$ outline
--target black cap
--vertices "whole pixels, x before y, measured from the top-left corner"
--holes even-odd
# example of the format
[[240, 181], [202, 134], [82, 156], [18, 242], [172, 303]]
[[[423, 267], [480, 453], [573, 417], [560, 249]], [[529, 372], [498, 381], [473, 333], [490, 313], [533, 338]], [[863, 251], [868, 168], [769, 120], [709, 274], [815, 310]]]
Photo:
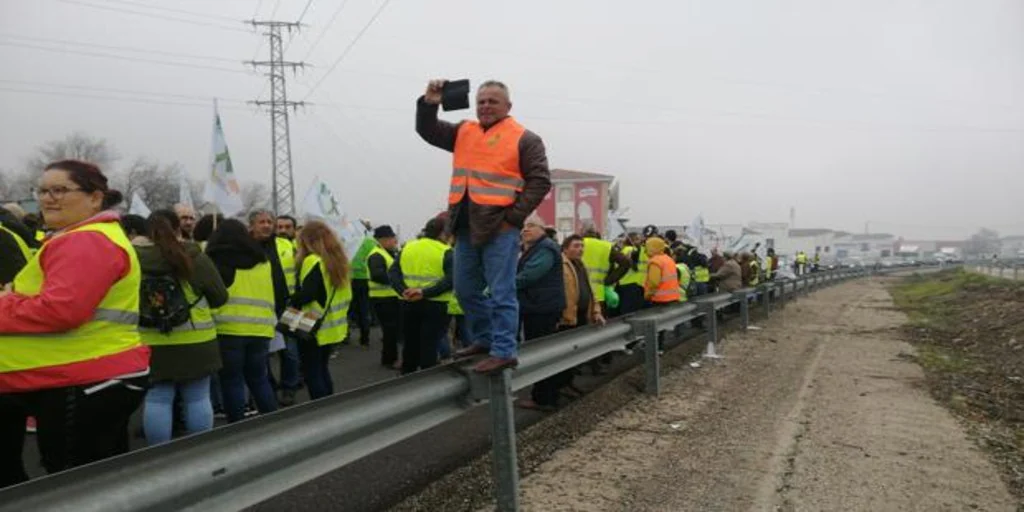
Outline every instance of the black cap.
[[648, 237], [654, 236], [658, 234], [658, 228], [654, 225], [648, 225], [643, 228], [642, 234], [645, 238]]
[[375, 239], [390, 238], [398, 236], [389, 225], [382, 225], [375, 228], [373, 235]]

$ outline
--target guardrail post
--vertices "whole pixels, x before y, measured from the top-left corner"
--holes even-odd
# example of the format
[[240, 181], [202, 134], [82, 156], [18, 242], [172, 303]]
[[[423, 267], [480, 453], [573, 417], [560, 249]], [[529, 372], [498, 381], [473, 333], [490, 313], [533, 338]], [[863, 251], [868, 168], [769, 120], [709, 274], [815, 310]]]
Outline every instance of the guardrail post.
[[649, 395], [658, 396], [660, 392], [660, 356], [658, 342], [658, 335], [657, 322], [653, 319], [636, 319], [629, 322], [633, 329], [635, 334], [642, 337], [644, 341], [645, 387], [645, 393]]
[[771, 295], [773, 287], [771, 283], [765, 283], [761, 285], [762, 293], [761, 300], [762, 298], [762, 305], [764, 310], [764, 314], [766, 315], [770, 314], [771, 308]]
[[732, 297], [739, 300], [742, 330], [746, 331], [749, 326], [749, 297], [747, 291], [738, 291], [733, 293]]
[[492, 428], [492, 448], [493, 470], [495, 485], [494, 493], [498, 512], [519, 512], [519, 488], [515, 425], [513, 407], [514, 396], [511, 386], [511, 369], [505, 369], [501, 373], [489, 376], [490, 398], [489, 404]]
[[716, 348], [717, 336], [718, 332], [717, 325], [717, 318], [715, 306], [713, 302], [705, 302], [701, 306], [705, 314], [705, 323], [707, 331], [707, 344], [705, 352], [703, 358], [718, 359], [722, 357], [716, 353]]

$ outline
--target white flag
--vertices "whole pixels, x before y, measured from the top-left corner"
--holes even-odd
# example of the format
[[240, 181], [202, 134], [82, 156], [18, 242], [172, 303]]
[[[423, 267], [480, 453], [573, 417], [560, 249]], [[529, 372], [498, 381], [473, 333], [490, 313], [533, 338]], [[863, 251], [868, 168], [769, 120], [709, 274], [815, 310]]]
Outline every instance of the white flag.
[[352, 222], [346, 215], [329, 187], [317, 177], [310, 186], [304, 198], [302, 210], [306, 219], [321, 220], [333, 229], [341, 241], [348, 256], [353, 257], [361, 244], [364, 236], [361, 226]]
[[190, 187], [186, 173], [182, 171], [179, 184], [179, 203], [188, 207], [193, 210], [195, 210]]
[[687, 230], [686, 235], [694, 242], [695, 246], [699, 248], [703, 246], [704, 228], [704, 220], [701, 214], [698, 214], [693, 220]]
[[132, 193], [131, 203], [129, 209], [129, 214], [139, 215], [145, 218], [149, 216], [151, 212], [150, 210], [140, 196], [138, 190]]
[[241, 214], [244, 208], [242, 200], [240, 187], [236, 179], [215, 101], [211, 164], [211, 175], [204, 191], [204, 199], [215, 204], [218, 208], [220, 213], [229, 217]]

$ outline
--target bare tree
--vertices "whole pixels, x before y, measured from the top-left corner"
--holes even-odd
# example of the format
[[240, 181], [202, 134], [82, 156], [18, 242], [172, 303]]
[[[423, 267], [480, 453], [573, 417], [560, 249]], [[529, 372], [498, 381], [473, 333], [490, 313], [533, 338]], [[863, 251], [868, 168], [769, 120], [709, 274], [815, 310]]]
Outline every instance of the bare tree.
[[246, 212], [256, 208], [270, 208], [270, 202], [271, 196], [269, 187], [263, 183], [257, 182], [244, 182], [241, 186], [241, 193], [244, 210]]
[[137, 192], [150, 209], [169, 208], [178, 202], [178, 182], [181, 171], [180, 165], [176, 163], [162, 165], [158, 162], [140, 156], [126, 169], [113, 177], [113, 185], [121, 191], [129, 202], [132, 198], [134, 193]]
[[9, 169], [4, 169], [0, 171], [0, 200], [7, 201], [14, 201], [30, 199], [34, 185], [34, 181], [28, 173], [22, 172], [19, 173]]
[[966, 245], [965, 252], [969, 254], [982, 255], [990, 255], [999, 253], [1001, 245], [998, 232], [990, 229], [982, 228], [969, 239]]
[[111, 165], [120, 159], [119, 155], [108, 143], [105, 139], [95, 138], [81, 132], [73, 132], [61, 140], [50, 141], [37, 148], [36, 152], [27, 162], [27, 170], [30, 179], [34, 181], [40, 175], [47, 164], [58, 160], [73, 159], [87, 161], [97, 165], [105, 172], [109, 172]]

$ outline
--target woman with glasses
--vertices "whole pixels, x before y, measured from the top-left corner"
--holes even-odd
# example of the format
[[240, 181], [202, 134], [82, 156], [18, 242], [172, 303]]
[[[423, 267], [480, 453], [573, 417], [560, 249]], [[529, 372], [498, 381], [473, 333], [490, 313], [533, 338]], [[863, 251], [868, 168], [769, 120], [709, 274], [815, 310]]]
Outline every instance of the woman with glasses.
[[52, 473], [128, 451], [128, 419], [142, 401], [149, 366], [149, 349], [141, 343], [137, 327], [141, 273], [136, 254], [119, 223], [119, 215], [109, 209], [122, 200], [122, 193], [108, 188], [107, 179], [97, 166], [69, 159], [47, 165], [36, 192], [47, 229], [52, 231], [41, 248], [0, 295], [0, 488], [27, 480], [22, 461], [26, 417], [35, 416], [42, 465]]

